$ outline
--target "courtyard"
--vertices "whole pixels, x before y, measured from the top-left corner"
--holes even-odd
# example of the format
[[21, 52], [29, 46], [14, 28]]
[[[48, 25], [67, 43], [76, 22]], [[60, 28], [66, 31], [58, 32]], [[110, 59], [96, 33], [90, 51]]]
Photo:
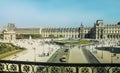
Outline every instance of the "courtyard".
[[[44, 62], [61, 63], [112, 63], [110, 62], [115, 63], [120, 63], [119, 56], [120, 58], [120, 53], [118, 52], [119, 51], [114, 52], [103, 50], [104, 47], [109, 48], [110, 44], [114, 47], [117, 47], [117, 51], [118, 49], [119, 50], [120, 47], [114, 42], [110, 43], [112, 41], [105, 41], [103, 39], [102, 43], [102, 45], [100, 40], [99, 43], [94, 42], [89, 42], [89, 41], [91, 40], [87, 40], [88, 43], [86, 45], [86, 42], [87, 41], [82, 40], [84, 41], [81, 42], [85, 42], [85, 43], [82, 44], [79, 43], [80, 39], [79, 41], [77, 40], [67, 40], [67, 43], [65, 42], [62, 40], [62, 43], [64, 42], [64, 44], [62, 44], [63, 45], [54, 42], [53, 44], [53, 40], [49, 39], [19, 39], [21, 40], [17, 40], [10, 42], [13, 44], [17, 46], [23, 47], [27, 49], [26, 50], [12, 55], [6, 57], [1, 60], [6, 60], [21, 61], [25, 61], [40, 62]], [[6, 41], [2, 41], [0, 42], [4, 42]], [[68, 41], [70, 42], [72, 43], [68, 43]], [[75, 42], [77, 41], [77, 43]], [[62, 58], [63, 58], [64, 58], [63, 60]], [[61, 58], [62, 60], [61, 62]], [[104, 44], [103, 42], [104, 41]]]

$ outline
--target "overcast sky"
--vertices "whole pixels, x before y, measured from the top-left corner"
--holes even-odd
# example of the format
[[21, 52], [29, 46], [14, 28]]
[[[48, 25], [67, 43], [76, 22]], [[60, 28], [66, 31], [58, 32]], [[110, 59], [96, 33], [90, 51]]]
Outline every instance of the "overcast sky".
[[4, 27], [8, 23], [15, 23], [17, 27], [40, 27], [38, 28], [45, 27], [79, 27], [81, 23], [86, 26], [93, 26], [94, 22], [98, 19], [103, 19], [105, 23], [109, 24], [118, 23], [116, 22], [120, 21], [120, 0], [0, 0], [0, 27]]

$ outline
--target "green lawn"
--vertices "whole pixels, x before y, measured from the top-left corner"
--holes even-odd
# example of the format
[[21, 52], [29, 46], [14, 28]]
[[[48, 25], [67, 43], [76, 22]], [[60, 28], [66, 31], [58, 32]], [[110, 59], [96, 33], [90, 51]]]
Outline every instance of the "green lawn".
[[65, 44], [89, 44], [91, 42], [86, 40], [82, 40], [80, 41], [73, 41], [65, 42]]
[[58, 40], [55, 42], [65, 43], [65, 41], [63, 40]]
[[68, 39], [68, 41], [62, 40], [57, 40], [56, 42], [60, 43], [69, 44], [89, 44], [91, 42], [88, 40], [84, 40], [76, 41], [78, 40], [73, 41], [69, 41]]
[[2, 59], [9, 56], [20, 52], [24, 50], [15, 50], [1, 54], [0, 55], [0, 59]]
[[13, 45], [12, 43], [0, 43], [0, 59], [2, 59], [6, 57], [14, 54], [22, 51], [26, 49], [25, 48]]

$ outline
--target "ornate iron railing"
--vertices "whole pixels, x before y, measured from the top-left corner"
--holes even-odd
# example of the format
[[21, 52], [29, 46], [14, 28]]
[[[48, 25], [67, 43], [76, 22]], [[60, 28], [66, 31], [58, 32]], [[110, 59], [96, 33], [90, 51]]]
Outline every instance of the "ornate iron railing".
[[3, 72], [12, 73], [120, 73], [120, 64], [113, 64], [107, 63], [109, 64], [104, 63], [102, 64], [96, 63], [92, 64], [88, 63], [90, 64], [86, 63], [49, 63], [37, 62], [33, 62], [17, 61], [12, 61], [0, 60], [0, 73], [5, 73]]

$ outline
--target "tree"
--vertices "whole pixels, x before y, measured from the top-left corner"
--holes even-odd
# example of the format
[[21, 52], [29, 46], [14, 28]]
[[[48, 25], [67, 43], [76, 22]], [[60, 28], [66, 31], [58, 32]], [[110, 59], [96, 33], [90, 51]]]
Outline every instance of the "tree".
[[29, 35], [30, 37], [31, 35], [32, 39], [38, 39], [42, 37], [42, 35], [40, 34], [18, 34], [16, 35], [17, 39], [29, 39]]
[[51, 35], [50, 33], [49, 38], [54, 38], [55, 37], [52, 33]]
[[58, 37], [62, 38], [65, 36], [61, 35]]

